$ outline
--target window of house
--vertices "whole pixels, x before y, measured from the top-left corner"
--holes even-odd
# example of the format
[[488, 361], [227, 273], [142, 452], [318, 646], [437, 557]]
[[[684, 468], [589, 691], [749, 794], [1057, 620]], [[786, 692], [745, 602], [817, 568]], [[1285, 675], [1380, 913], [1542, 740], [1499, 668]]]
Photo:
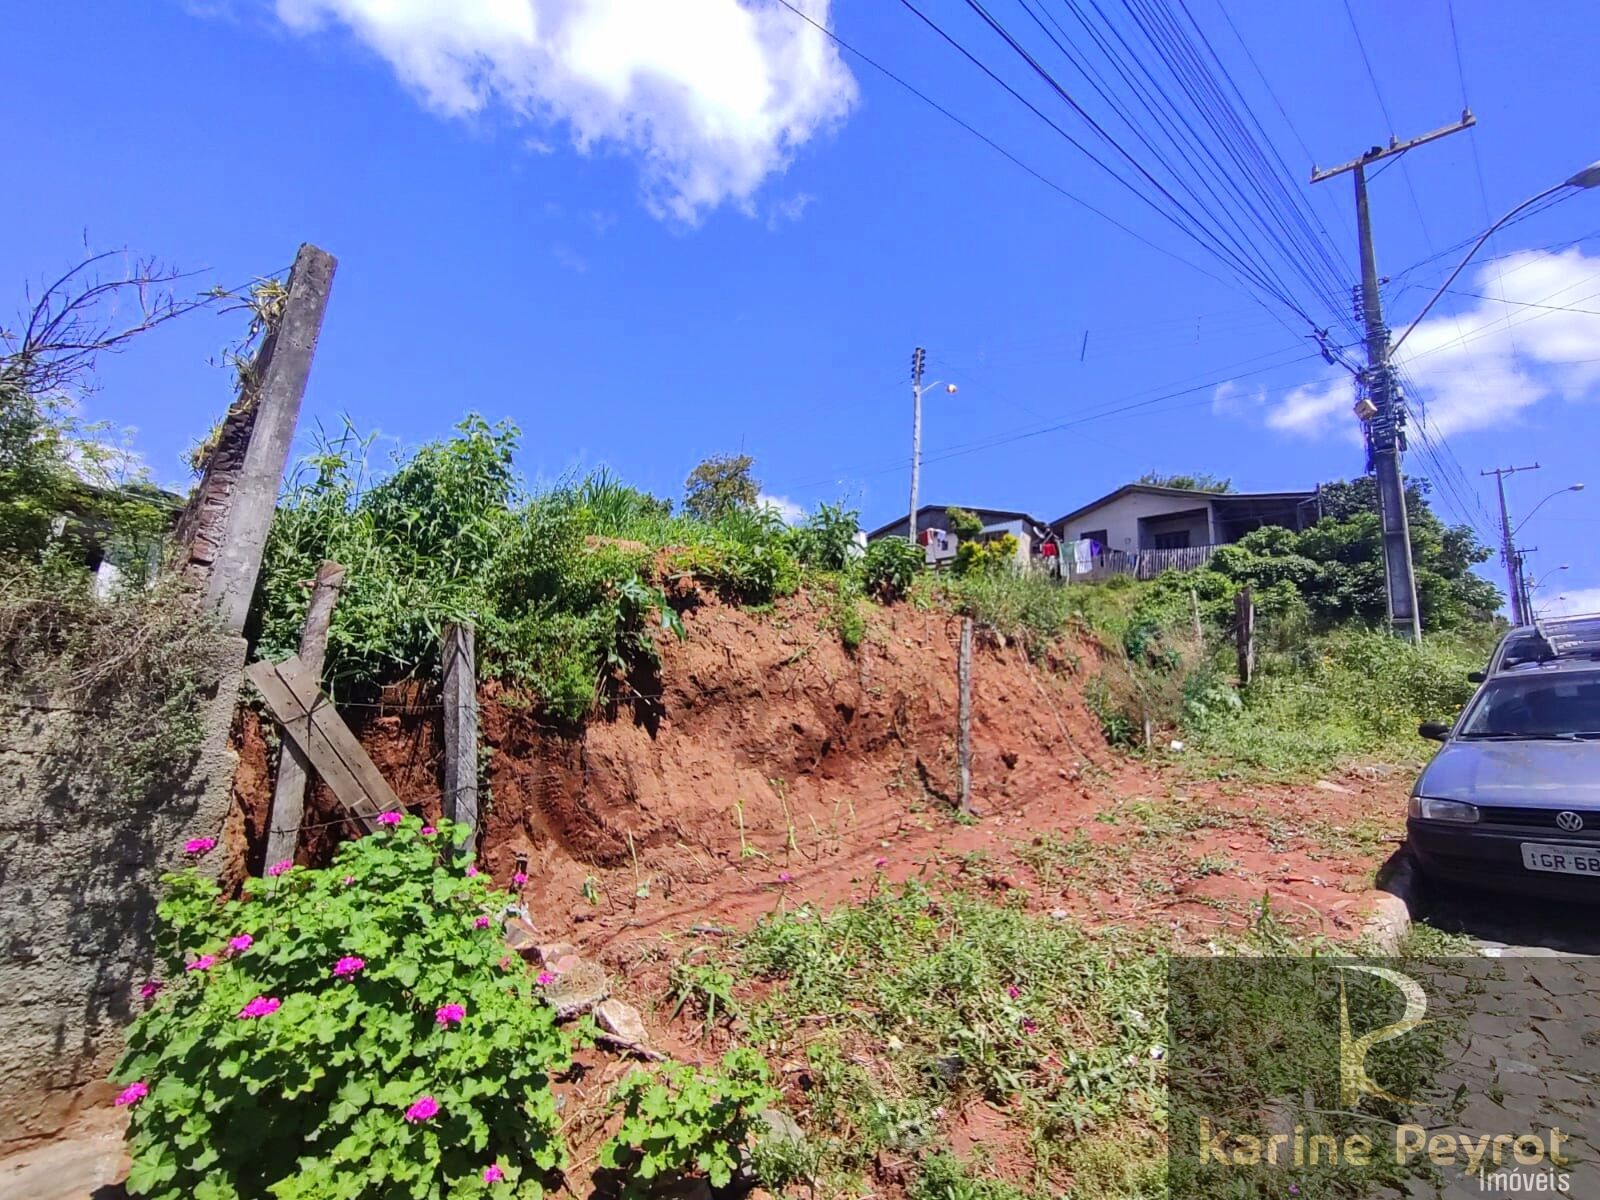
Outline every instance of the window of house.
[[1176, 530], [1175, 531], [1159, 532], [1154, 535], [1154, 548], [1160, 550], [1182, 549], [1190, 547], [1190, 530]]

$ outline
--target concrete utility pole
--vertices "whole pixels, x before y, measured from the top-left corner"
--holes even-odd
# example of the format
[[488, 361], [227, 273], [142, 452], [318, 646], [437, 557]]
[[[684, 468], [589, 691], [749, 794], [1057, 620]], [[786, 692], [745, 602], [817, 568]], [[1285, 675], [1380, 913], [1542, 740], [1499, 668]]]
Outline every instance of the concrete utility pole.
[[1481, 476], [1496, 476], [1501, 519], [1502, 537], [1501, 554], [1507, 570], [1508, 597], [1513, 626], [1526, 624], [1529, 616], [1522, 578], [1522, 559], [1513, 542], [1514, 534], [1509, 517], [1504, 484], [1505, 477], [1520, 472], [1540, 469], [1538, 462], [1527, 466], [1514, 466], [1480, 471]]
[[[926, 385], [922, 382], [926, 359], [926, 350], [918, 346], [913, 352], [912, 365], [912, 380], [914, 403], [912, 440], [912, 458], [908, 539], [913, 543], [917, 542], [921, 453], [922, 403], [925, 392], [941, 386], [939, 381]], [[954, 394], [959, 390], [954, 383], [942, 384], [947, 393]]]
[[1363, 377], [1373, 409], [1366, 420], [1372, 470], [1377, 482], [1385, 564], [1387, 610], [1392, 631], [1412, 640], [1421, 640], [1420, 614], [1417, 602], [1401, 458], [1404, 447], [1404, 411], [1397, 399], [1389, 361], [1389, 330], [1384, 326], [1371, 228], [1365, 166], [1473, 126], [1477, 121], [1468, 110], [1459, 122], [1402, 143], [1392, 137], [1387, 147], [1374, 146], [1360, 157], [1325, 171], [1314, 168], [1310, 180], [1314, 184], [1348, 171], [1354, 173], [1362, 281], [1361, 285], [1368, 363]]
[[926, 356], [925, 348], [917, 347], [913, 351], [912, 364], [912, 382], [914, 402], [912, 437], [912, 452], [908, 538], [912, 543], [916, 543], [919, 500], [919, 484], [921, 447], [923, 386], [922, 379]]

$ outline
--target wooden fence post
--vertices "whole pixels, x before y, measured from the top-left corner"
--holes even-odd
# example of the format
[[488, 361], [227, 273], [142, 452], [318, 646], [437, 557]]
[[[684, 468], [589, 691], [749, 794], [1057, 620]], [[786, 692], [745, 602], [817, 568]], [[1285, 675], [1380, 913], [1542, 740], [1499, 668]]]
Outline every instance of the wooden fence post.
[[1189, 590], [1191, 602], [1193, 625], [1197, 646], [1200, 650], [1204, 651], [1204, 632], [1199, 601], [1197, 591], [1193, 586]]
[[1235, 596], [1235, 635], [1240, 686], [1248, 686], [1253, 675], [1255, 663], [1255, 609], [1251, 587], [1246, 586]]
[[244, 627], [322, 324], [336, 265], [334, 257], [313, 245], [301, 245], [290, 275], [281, 319], [263, 343], [251, 367], [255, 403], [229, 411], [229, 420], [248, 424], [248, 442], [241, 457], [215, 473], [209, 463], [185, 522], [188, 541], [186, 570], [204, 577], [207, 601], [219, 610], [225, 629], [236, 634]]
[[[268, 819], [265, 864], [294, 859], [303, 816], [306, 787], [312, 768], [294, 740], [284, 739], [281, 745], [277, 779]], [[325, 561], [319, 566], [314, 579], [308, 609], [299, 644], [299, 657], [313, 677], [320, 681], [324, 667], [329, 623], [346, 570], [337, 562]]]
[[444, 767], [444, 809], [446, 817], [468, 828], [468, 834], [459, 852], [468, 860], [476, 856], [478, 825], [478, 717], [474, 629], [471, 625], [453, 624], [445, 627], [441, 649], [445, 752]]
[[958, 659], [958, 721], [959, 795], [959, 808], [962, 813], [972, 813], [971, 788], [972, 735], [971, 720], [973, 621], [969, 616], [962, 620]]

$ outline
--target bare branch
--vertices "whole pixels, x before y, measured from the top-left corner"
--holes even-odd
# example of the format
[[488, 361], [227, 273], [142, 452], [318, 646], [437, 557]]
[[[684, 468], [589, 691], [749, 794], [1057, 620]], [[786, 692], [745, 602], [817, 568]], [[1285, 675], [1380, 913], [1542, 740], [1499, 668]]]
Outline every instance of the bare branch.
[[[196, 275], [167, 266], [152, 258], [128, 260], [124, 250], [89, 254], [49, 284], [35, 301], [29, 288], [24, 294], [31, 303], [20, 316], [20, 334], [0, 330], [0, 379], [35, 396], [64, 392], [82, 384], [100, 354], [121, 352], [132, 339], [167, 322], [224, 300], [230, 295], [218, 287], [189, 297], [180, 295], [176, 285]], [[102, 273], [104, 266], [121, 257], [124, 268], [116, 275]]]

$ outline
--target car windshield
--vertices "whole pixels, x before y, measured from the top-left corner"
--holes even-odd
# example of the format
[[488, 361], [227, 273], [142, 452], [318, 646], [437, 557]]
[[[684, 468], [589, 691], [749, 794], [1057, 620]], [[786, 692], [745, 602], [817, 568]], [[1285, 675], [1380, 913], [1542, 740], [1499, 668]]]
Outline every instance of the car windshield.
[[1600, 671], [1499, 679], [1486, 686], [1461, 728], [1459, 736], [1466, 738], [1509, 738], [1600, 737]]

